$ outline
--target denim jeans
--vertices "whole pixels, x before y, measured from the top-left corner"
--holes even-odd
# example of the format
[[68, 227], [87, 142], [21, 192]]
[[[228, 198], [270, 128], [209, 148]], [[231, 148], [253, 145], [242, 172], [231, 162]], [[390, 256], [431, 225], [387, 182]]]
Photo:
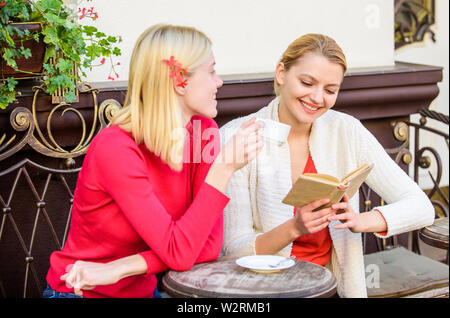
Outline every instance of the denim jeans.
[[74, 293], [70, 293], [58, 292], [54, 290], [47, 284], [47, 287], [43, 293], [43, 298], [84, 298], [81, 296], [77, 295]]
[[[77, 295], [74, 293], [70, 293], [58, 292], [54, 290], [47, 284], [47, 287], [43, 293], [43, 298], [84, 298], [81, 296]], [[162, 298], [157, 289], [156, 287], [154, 293], [153, 297], [156, 298]]]

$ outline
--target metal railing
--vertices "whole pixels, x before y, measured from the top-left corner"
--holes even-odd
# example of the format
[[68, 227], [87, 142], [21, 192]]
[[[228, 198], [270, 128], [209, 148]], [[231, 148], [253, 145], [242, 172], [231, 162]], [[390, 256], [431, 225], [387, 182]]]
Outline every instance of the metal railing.
[[[436, 217], [448, 216], [449, 210], [449, 198], [445, 195], [441, 189], [441, 184], [443, 173], [443, 162], [438, 150], [428, 145], [423, 146], [420, 142], [422, 131], [427, 131], [447, 145], [447, 151], [449, 148], [449, 135], [448, 130], [449, 120], [449, 116], [433, 111], [426, 109], [421, 109], [419, 113], [421, 117], [418, 124], [410, 121], [392, 123], [394, 138], [403, 143], [398, 147], [386, 150], [394, 159], [397, 164], [402, 163], [408, 165], [412, 165], [412, 177], [415, 182], [419, 184], [424, 175], [421, 170], [427, 171], [432, 184], [432, 187], [427, 194], [435, 208], [436, 212]], [[375, 206], [384, 204], [383, 199], [375, 195], [369, 187], [364, 184], [360, 191], [361, 198], [364, 200], [364, 211], [369, 211]], [[377, 251], [389, 249], [398, 244], [398, 237], [396, 236], [386, 239], [382, 239], [376, 238]], [[421, 254], [418, 230], [411, 232], [411, 248], [413, 252]], [[448, 128], [442, 130], [427, 126], [430, 119], [441, 123]], [[414, 137], [414, 143], [412, 149], [410, 150], [411, 139], [410, 128]], [[367, 234], [363, 234], [364, 247], [366, 247]], [[434, 160], [436, 169], [430, 169]]]
[[[40, 130], [43, 125], [39, 122], [36, 107], [36, 102], [43, 88], [35, 87], [31, 110], [25, 107], [17, 107], [10, 113], [10, 125], [15, 130], [12, 134], [0, 133], [0, 210], [2, 212], [0, 224], [0, 297], [40, 297], [45, 287], [45, 276], [49, 267], [49, 258], [52, 251], [61, 249], [64, 245], [70, 224], [72, 205], [77, 176], [81, 168], [81, 163], [92, 139], [100, 130], [106, 127], [112, 117], [121, 107], [120, 103], [113, 99], [108, 99], [97, 105], [97, 91], [85, 84], [85, 89], [79, 92], [92, 95], [94, 119], [89, 131], [86, 121], [77, 109], [66, 103], [61, 103], [51, 109], [46, 119], [46, 131]], [[81, 135], [79, 143], [70, 150], [58, 144], [51, 127], [52, 117], [56, 114], [65, 115], [70, 112], [74, 113], [80, 121]]]

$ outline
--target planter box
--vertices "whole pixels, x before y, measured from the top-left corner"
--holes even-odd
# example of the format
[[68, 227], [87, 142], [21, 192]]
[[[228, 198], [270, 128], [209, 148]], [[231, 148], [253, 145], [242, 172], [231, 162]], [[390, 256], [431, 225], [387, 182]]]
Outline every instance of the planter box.
[[[22, 70], [27, 72], [38, 73], [38, 74], [43, 72], [43, 63], [45, 54], [46, 46], [43, 40], [43, 36], [40, 36], [39, 43], [33, 39], [23, 41], [24, 48], [30, 48], [32, 56], [27, 59], [23, 58], [17, 59], [16, 62], [19, 70]], [[2, 78], [14, 77], [16, 79], [36, 77], [38, 75], [34, 75], [17, 71], [10, 67], [2, 58], [1, 60], [0, 73]], [[36, 22], [36, 23], [31, 22], [29, 23], [11, 23], [20, 30], [29, 30], [31, 34], [35, 32], [40, 32], [42, 28], [40, 23]], [[13, 39], [15, 42], [17, 47], [20, 47], [20, 37], [14, 34]]]

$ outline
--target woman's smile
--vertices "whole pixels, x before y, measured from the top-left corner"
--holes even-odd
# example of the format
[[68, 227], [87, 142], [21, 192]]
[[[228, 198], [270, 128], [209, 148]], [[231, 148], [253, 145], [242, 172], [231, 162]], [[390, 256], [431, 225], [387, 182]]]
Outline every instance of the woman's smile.
[[309, 114], [316, 114], [318, 110], [319, 110], [323, 107], [315, 105], [307, 102], [300, 99], [299, 98], [300, 104], [305, 112]]

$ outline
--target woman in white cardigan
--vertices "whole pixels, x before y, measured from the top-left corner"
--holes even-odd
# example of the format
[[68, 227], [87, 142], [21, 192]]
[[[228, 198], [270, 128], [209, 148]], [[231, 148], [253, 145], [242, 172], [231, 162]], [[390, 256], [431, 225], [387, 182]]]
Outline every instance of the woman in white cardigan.
[[[373, 232], [380, 237], [387, 237], [433, 224], [434, 210], [426, 195], [389, 156], [375, 138], [356, 118], [330, 109], [334, 106], [347, 67], [344, 54], [335, 41], [325, 35], [309, 34], [297, 39], [287, 48], [276, 68], [274, 85], [277, 97], [259, 111], [251, 115], [233, 120], [221, 128], [222, 141], [226, 142], [243, 123], [252, 117], [274, 120], [291, 126], [287, 141], [278, 146], [267, 142], [258, 157], [232, 176], [226, 191], [231, 200], [224, 211], [224, 234], [223, 255], [238, 256], [261, 254], [276, 254], [288, 257], [294, 254], [297, 258], [328, 266], [338, 279], [338, 293], [340, 297], [367, 297], [361, 235], [362, 232]], [[359, 215], [359, 199], [358, 194], [328, 208], [312, 212], [327, 201], [320, 200], [303, 207], [294, 208], [281, 202], [301, 173], [309, 169], [341, 178], [364, 163], [374, 163], [374, 168], [365, 182], [389, 204]]]

